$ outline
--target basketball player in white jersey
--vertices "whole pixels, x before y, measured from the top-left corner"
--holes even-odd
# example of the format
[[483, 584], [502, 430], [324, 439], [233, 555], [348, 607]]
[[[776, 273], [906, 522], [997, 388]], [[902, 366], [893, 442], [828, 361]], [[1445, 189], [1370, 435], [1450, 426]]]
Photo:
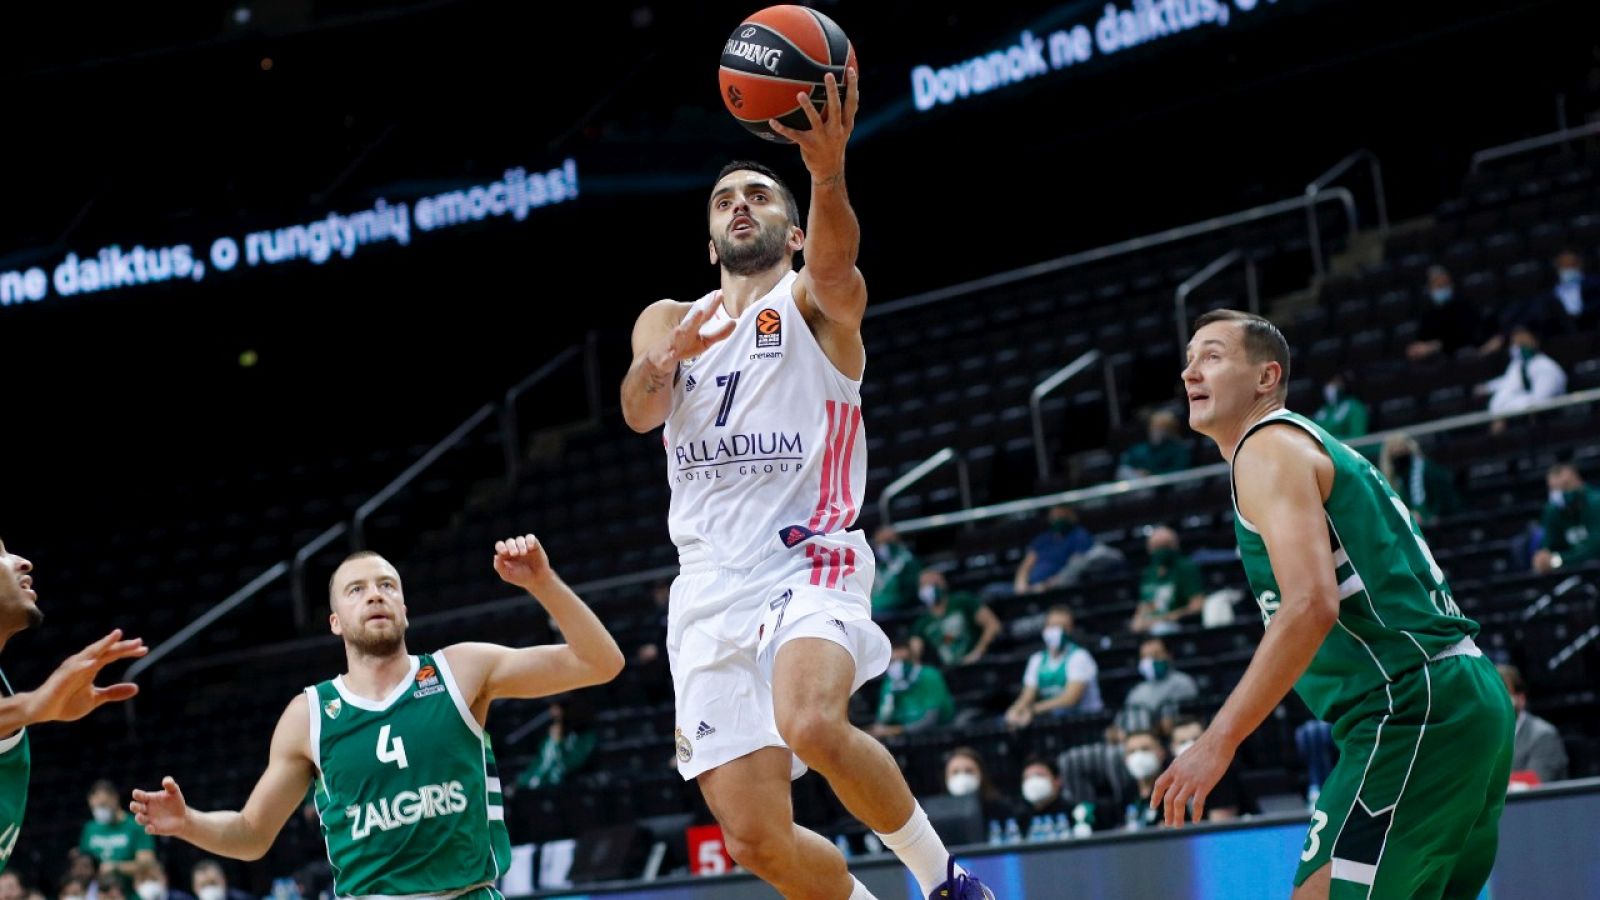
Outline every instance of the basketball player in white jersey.
[[[871, 897], [830, 841], [793, 823], [790, 782], [811, 766], [826, 778], [843, 804], [904, 861], [929, 897], [992, 900], [993, 894], [953, 862], [885, 747], [847, 721], [850, 694], [887, 667], [890, 643], [869, 616], [874, 556], [860, 530], [850, 530], [864, 499], [866, 456], [859, 388], [866, 361], [860, 326], [868, 297], [857, 259], [860, 229], [844, 188], [844, 155], [859, 99], [853, 70], [846, 73], [846, 103], [829, 74], [824, 117], [806, 103], [811, 130], [774, 129], [798, 144], [813, 185], [808, 227], [802, 230], [794, 195], [772, 171], [756, 163], [732, 163], [721, 171], [708, 203], [710, 261], [720, 267], [721, 288], [692, 303], [661, 300], [642, 311], [632, 332], [633, 362], [621, 388], [624, 418], [640, 434], [665, 425], [670, 535], [679, 549], [681, 570], [670, 591], [668, 650], [676, 697], [676, 758], [684, 779], [697, 779], [734, 860], [791, 898], [858, 900]], [[805, 250], [805, 266], [795, 272], [793, 254]]]

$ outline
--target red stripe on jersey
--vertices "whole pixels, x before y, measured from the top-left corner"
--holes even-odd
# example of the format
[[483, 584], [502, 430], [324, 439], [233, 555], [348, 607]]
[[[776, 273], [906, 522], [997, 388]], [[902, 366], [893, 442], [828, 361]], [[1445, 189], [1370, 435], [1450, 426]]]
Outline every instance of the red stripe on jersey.
[[843, 577], [847, 578], [855, 573], [856, 569], [854, 548], [846, 548], [844, 557], [846, 566]]
[[840, 478], [832, 471], [847, 451], [845, 441], [852, 407], [841, 403], [838, 406], [838, 417], [837, 428], [830, 433], [830, 446], [825, 468], [829, 470], [832, 487], [828, 499], [828, 516], [826, 524], [820, 529], [825, 533], [832, 532], [839, 523], [843, 508], [839, 496]]
[[857, 511], [854, 498], [850, 486], [850, 470], [853, 451], [862, 418], [861, 407], [851, 407], [850, 426], [841, 466], [842, 488], [844, 504], [844, 512], [839, 526], [847, 529], [855, 520]]
[[841, 551], [837, 549], [828, 550], [829, 562], [829, 570], [826, 588], [835, 589], [838, 585], [840, 579], [841, 565]]
[[818, 530], [829, 507], [833, 450], [832, 434], [836, 426], [835, 419], [835, 402], [830, 400], [826, 402], [827, 420], [827, 436], [824, 442], [824, 454], [820, 468], [821, 472], [818, 504], [809, 522], [809, 527], [813, 530]]
[[822, 554], [818, 552], [816, 545], [811, 544], [807, 544], [806, 548], [807, 552], [807, 557], [812, 561], [812, 568], [810, 582], [813, 585], [820, 585], [822, 580], [822, 569], [823, 561]]

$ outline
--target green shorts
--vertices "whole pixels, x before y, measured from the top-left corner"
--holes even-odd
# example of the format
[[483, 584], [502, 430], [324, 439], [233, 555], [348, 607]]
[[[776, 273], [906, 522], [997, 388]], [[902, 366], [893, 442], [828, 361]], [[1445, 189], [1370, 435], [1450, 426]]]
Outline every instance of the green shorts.
[[1502, 681], [1492, 664], [1483, 656], [1459, 655], [1438, 660], [1403, 675], [1336, 721], [1333, 736], [1341, 754], [1317, 801], [1295, 879], [1296, 886], [1331, 861], [1330, 900], [1400, 898], [1476, 898], [1489, 878], [1498, 843], [1498, 826], [1509, 779], [1515, 716]]

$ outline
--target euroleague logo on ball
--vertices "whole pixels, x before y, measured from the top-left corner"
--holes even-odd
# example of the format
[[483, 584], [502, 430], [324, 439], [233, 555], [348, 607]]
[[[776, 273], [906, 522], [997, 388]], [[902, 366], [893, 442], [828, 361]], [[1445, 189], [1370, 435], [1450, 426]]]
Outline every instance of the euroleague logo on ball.
[[743, 108], [743, 98], [742, 94], [737, 86], [730, 84], [727, 89], [728, 102], [735, 108]]

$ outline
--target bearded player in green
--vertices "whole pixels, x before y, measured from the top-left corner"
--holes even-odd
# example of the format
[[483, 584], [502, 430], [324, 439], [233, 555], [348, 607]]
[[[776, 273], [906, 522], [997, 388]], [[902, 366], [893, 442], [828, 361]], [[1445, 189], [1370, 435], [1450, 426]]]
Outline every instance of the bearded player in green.
[[1206, 795], [1219, 780], [1243, 740], [1266, 718], [1293, 686], [1316, 716], [1332, 723], [1341, 758], [1318, 797], [1295, 879], [1294, 898], [1476, 898], [1490, 875], [1509, 775], [1514, 719], [1509, 700], [1494, 668], [1472, 641], [1479, 625], [1461, 614], [1442, 573], [1405, 506], [1371, 464], [1310, 420], [1284, 409], [1290, 356], [1282, 332], [1261, 316], [1220, 309], [1198, 319], [1183, 372], [1192, 429], [1213, 439], [1230, 464], [1240, 557], [1268, 628], [1246, 673], [1202, 737], [1172, 764], [1153, 786], [1152, 806], [1163, 806], [1167, 825], [1181, 825], [1192, 801], [1194, 820], [1202, 820]]
[[159, 791], [134, 791], [130, 809], [149, 834], [173, 835], [217, 855], [249, 860], [262, 857], [312, 784], [338, 897], [424, 897], [500, 900], [494, 882], [507, 869], [510, 853], [500, 782], [484, 721], [493, 699], [531, 698], [610, 681], [623, 668], [622, 654], [600, 620], [554, 572], [534, 535], [497, 542], [493, 567], [504, 581], [527, 590], [545, 607], [568, 643], [517, 649], [486, 643], [460, 643], [433, 654], [409, 655], [405, 646], [406, 608], [398, 573], [381, 555], [357, 552], [341, 564], [330, 581], [331, 631], [344, 639], [349, 671], [310, 688], [290, 702], [274, 731], [268, 767], [241, 812], [200, 812], [189, 808], [176, 782], [168, 776]]
[[[4, 674], [0, 674], [0, 781], [0, 869], [4, 869], [16, 845], [22, 824], [31, 769], [31, 758], [27, 726], [53, 721], [72, 721], [81, 718], [104, 703], [131, 699], [138, 691], [130, 682], [99, 688], [93, 682], [102, 669], [114, 661], [144, 656], [148, 651], [140, 639], [122, 640], [120, 630], [116, 630], [65, 660], [37, 690], [15, 694]], [[16, 634], [41, 624], [44, 618], [33, 589], [33, 564], [27, 559], [11, 552], [0, 541], [0, 649]]]

